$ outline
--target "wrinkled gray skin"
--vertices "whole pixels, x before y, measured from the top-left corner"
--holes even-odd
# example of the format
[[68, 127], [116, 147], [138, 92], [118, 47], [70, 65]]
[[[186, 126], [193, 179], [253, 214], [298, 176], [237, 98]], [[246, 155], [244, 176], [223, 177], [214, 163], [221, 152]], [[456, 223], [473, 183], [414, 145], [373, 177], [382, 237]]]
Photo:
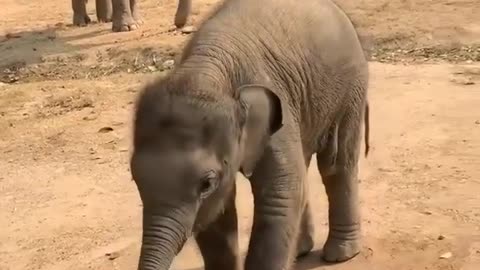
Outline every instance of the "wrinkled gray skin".
[[245, 270], [289, 270], [295, 258], [308, 253], [313, 248], [314, 230], [311, 214], [321, 210], [307, 201], [307, 169], [313, 154], [317, 154], [318, 166], [327, 193], [329, 205], [329, 232], [322, 257], [329, 262], [342, 262], [359, 254], [360, 220], [357, 176], [362, 122], [369, 119], [365, 111], [367, 105], [368, 65], [356, 32], [347, 16], [329, 0], [304, 0], [300, 6], [297, 0], [264, 0], [264, 8], [258, 8], [257, 0], [227, 0], [200, 28], [187, 45], [179, 62], [171, 73], [146, 87], [140, 96], [136, 108], [134, 130], [134, 151], [131, 161], [131, 171], [143, 203], [143, 235], [138, 270], [167, 270], [189, 237], [193, 235], [198, 243], [207, 270], [239, 269], [237, 214], [235, 206], [235, 175], [238, 170], [250, 180], [254, 199], [254, 217]]
[[[99, 22], [108, 22], [112, 21], [112, 30], [116, 32], [125, 31], [129, 31], [137, 29], [139, 25], [143, 24], [143, 21], [139, 15], [138, 7], [135, 0], [96, 0], [96, 8], [97, 18]], [[92, 21], [87, 14], [86, 7], [87, 0], [72, 0], [72, 7], [74, 12], [73, 19], [73, 24], [77, 26], [85, 26]], [[176, 27], [181, 28], [186, 24], [191, 7], [191, 0], [177, 0], [179, 1], [174, 21]]]

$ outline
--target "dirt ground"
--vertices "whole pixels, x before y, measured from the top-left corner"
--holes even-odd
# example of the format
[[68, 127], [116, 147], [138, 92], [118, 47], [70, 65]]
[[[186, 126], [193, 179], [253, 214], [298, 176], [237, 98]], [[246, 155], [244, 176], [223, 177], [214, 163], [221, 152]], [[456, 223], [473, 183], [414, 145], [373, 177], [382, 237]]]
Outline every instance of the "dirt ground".
[[[141, 203], [128, 169], [130, 151], [132, 108], [136, 94], [150, 79], [166, 74], [189, 36], [170, 30], [177, 1], [157, 0], [139, 1], [146, 23], [138, 31], [127, 33], [111, 33], [109, 24], [95, 24], [82, 28], [71, 27], [70, 0], [2, 0], [0, 11], [0, 235], [0, 270], [134, 269], [137, 263], [141, 229]], [[480, 73], [480, 1], [473, 0], [338, 0], [362, 32], [372, 37], [371, 86], [370, 90], [372, 151], [367, 159], [362, 157], [360, 174], [363, 233], [363, 252], [351, 261], [335, 265], [323, 265], [320, 254], [327, 228], [325, 193], [315, 166], [310, 167], [309, 178], [313, 186], [309, 193], [316, 206], [316, 252], [297, 263], [296, 270], [321, 270], [473, 270], [480, 269]], [[252, 198], [246, 180], [238, 177], [241, 249], [246, 250], [251, 219]], [[177, 258], [173, 269], [182, 270], [204, 269], [194, 243], [190, 243]], [[194, 0], [194, 14], [189, 23], [197, 25], [219, 0]], [[89, 11], [95, 20], [93, 1], [89, 2]]]

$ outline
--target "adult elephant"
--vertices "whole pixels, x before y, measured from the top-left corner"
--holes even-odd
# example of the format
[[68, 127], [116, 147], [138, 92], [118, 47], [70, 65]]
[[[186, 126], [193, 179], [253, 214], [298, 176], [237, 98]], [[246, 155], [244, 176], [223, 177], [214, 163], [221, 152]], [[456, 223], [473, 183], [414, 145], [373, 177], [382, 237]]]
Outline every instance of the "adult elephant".
[[[144, 24], [140, 16], [136, 0], [96, 0], [96, 8], [97, 18], [99, 22], [107, 22], [112, 21], [112, 30], [116, 32], [125, 31], [129, 31], [137, 29], [139, 25]], [[86, 9], [87, 0], [72, 0], [73, 16], [73, 24], [77, 26], [85, 26], [92, 21], [91, 20], [88, 15]], [[174, 21], [176, 27], [180, 28], [185, 25], [191, 8], [191, 0], [179, 0], [179, 1]]]

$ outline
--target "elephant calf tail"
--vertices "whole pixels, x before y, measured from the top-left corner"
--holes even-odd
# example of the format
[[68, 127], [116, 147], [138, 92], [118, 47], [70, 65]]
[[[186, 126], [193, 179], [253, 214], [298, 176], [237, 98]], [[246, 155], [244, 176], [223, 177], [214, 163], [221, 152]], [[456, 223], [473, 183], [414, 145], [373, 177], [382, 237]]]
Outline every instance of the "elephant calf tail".
[[365, 141], [365, 157], [367, 157], [369, 152], [370, 147], [369, 140], [369, 136], [370, 130], [369, 132], [370, 127], [369, 120], [369, 104], [367, 100], [366, 104], [364, 116], [365, 126], [365, 137], [364, 135]]

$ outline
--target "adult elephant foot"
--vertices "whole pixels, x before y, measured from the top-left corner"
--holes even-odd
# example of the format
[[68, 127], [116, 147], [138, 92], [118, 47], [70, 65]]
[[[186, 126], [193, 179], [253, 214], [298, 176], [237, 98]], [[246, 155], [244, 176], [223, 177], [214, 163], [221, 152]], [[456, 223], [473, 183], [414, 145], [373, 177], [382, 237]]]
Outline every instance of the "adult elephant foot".
[[339, 262], [343, 262], [351, 259], [360, 253], [360, 246], [358, 240], [350, 240], [332, 239], [328, 239], [324, 246], [323, 251], [323, 259], [328, 262], [334, 263]]
[[122, 17], [121, 19], [115, 20], [114, 18], [112, 25], [112, 30], [115, 32], [121, 32], [132, 31], [138, 29], [138, 23], [131, 17]]
[[134, 17], [135, 23], [136, 21], [137, 26], [143, 25], [144, 23], [143, 19], [140, 17]]
[[191, 8], [191, 0], [179, 0], [177, 10], [175, 15], [174, 22], [175, 26], [179, 29], [183, 28], [186, 24]]
[[103, 23], [107, 23], [112, 21], [112, 19], [107, 17], [98, 17], [98, 22]]
[[86, 14], [82, 14], [74, 13], [73, 18], [73, 25], [75, 26], [79, 26], [83, 27], [88, 25], [91, 21], [90, 17]]
[[97, 18], [98, 22], [111, 22], [112, 20], [112, 15], [113, 11], [112, 8], [112, 4], [111, 0], [96, 0], [96, 8]]
[[136, 8], [136, 9], [132, 11], [132, 16], [134, 21], [136, 22], [137, 26], [143, 25], [144, 23], [142, 16], [139, 15], [138, 8]]
[[85, 26], [91, 22], [91, 18], [87, 15], [86, 2], [85, 0], [72, 0], [73, 18], [73, 25], [76, 26]]
[[143, 22], [138, 15], [138, 12], [136, 4], [136, 0], [112, 0], [113, 10], [113, 15], [112, 30], [115, 32], [123, 32], [136, 30]]

